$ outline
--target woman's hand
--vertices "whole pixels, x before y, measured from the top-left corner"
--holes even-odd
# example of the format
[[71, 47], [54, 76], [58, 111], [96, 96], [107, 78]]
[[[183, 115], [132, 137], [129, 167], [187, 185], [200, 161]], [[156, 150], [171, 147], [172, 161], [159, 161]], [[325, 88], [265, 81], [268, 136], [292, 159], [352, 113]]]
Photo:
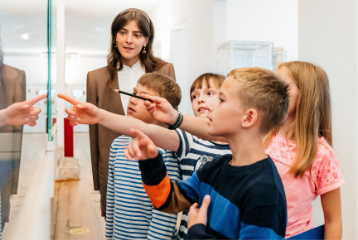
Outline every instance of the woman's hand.
[[0, 111], [0, 126], [7, 124], [12, 125], [24, 125], [26, 124], [30, 126], [34, 126], [36, 125], [36, 121], [39, 117], [38, 116], [41, 111], [41, 109], [32, 106], [34, 105], [38, 102], [46, 98], [48, 94], [44, 94], [36, 97], [30, 100], [13, 104], [8, 107], [7, 108]]
[[194, 203], [190, 208], [188, 215], [188, 222], [187, 220], [188, 229], [192, 226], [196, 224], [202, 224], [207, 225], [207, 211], [210, 204], [210, 196], [208, 195], [207, 194], [204, 198], [200, 209], [197, 209], [198, 205], [197, 203]]
[[136, 129], [130, 129], [130, 133], [135, 137], [128, 147], [125, 151], [125, 155], [128, 160], [130, 160], [134, 159], [138, 161], [139, 160], [145, 160], [149, 159], [154, 158], [158, 155], [158, 150], [154, 143], [149, 139], [150, 138], [140, 131]]
[[79, 124], [95, 124], [99, 122], [101, 118], [101, 110], [92, 104], [91, 103], [87, 103], [81, 102], [76, 99], [63, 94], [58, 94], [58, 97], [74, 105], [73, 106], [73, 107], [66, 108], [66, 110], [65, 110], [68, 115], [68, 119], [70, 120], [70, 125], [75, 126]]
[[152, 117], [158, 121], [168, 124], [173, 125], [176, 121], [178, 116], [178, 112], [172, 106], [165, 98], [158, 97], [154, 96], [150, 96], [145, 94], [141, 94], [141, 96], [149, 99], [153, 101], [154, 102], [146, 101], [144, 103], [145, 105], [147, 110], [151, 115]]

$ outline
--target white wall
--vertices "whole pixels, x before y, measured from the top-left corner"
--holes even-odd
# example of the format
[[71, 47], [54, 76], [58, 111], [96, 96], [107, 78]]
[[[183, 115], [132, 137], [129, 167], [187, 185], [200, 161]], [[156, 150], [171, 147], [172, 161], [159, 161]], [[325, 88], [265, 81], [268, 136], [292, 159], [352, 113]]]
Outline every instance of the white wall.
[[[357, 239], [357, 165], [358, 156], [357, 153], [358, 136], [357, 127], [357, 97], [358, 93], [357, 86], [357, 26], [357, 10], [356, 1], [352, 0], [339, 1], [333, 0], [300, 0], [298, 5], [299, 11], [299, 60], [308, 61], [319, 65], [326, 70], [330, 80], [331, 97], [332, 101], [333, 133], [333, 146], [341, 165], [343, 177], [347, 183], [341, 187], [343, 226], [343, 237], [346, 239]], [[316, 208], [314, 214], [316, 221], [323, 217], [320, 209]], [[314, 206], [319, 206], [318, 202]]]
[[[156, 55], [166, 61], [170, 61], [171, 55], [171, 32], [173, 29], [184, 28], [187, 17], [187, 12], [188, 0], [173, 0], [169, 1], [163, 0], [154, 8], [148, 12], [148, 14], [153, 22], [155, 29], [154, 46], [159, 46], [159, 54]], [[181, 47], [179, 44], [177, 47]]]
[[161, 27], [161, 14], [162, 4], [157, 5], [159, 6], [154, 7], [151, 11], [147, 12], [147, 13], [151, 20], [154, 26], [155, 33], [154, 36], [153, 47], [153, 51], [154, 55], [161, 58]]
[[293, 61], [298, 59], [298, 0], [249, 0], [227, 0], [227, 40], [261, 41], [269, 41], [274, 42], [274, 47], [283, 47], [287, 53], [287, 61]]
[[211, 72], [214, 70], [212, 64], [212, 60], [214, 56], [213, 47], [213, 5], [212, 1], [202, 0], [197, 0], [195, 1], [190, 1], [190, 5], [188, 5], [187, 12], [187, 17], [188, 43], [188, 63], [189, 67], [188, 72], [188, 81], [192, 82], [200, 75], [206, 72]]
[[77, 85], [86, 84], [86, 81], [87, 73], [96, 69], [103, 67], [107, 65], [106, 56], [106, 55], [102, 54], [104, 55], [81, 55], [81, 56], [79, 61], [66, 61], [66, 84], [71, 85]]
[[213, 41], [214, 47], [219, 44], [224, 43], [222, 42], [228, 41], [228, 33], [227, 26], [229, 21], [227, 11], [227, 0], [213, 0]]
[[176, 76], [176, 80], [180, 87], [182, 91], [182, 99], [178, 110], [185, 114], [189, 114], [193, 112], [192, 111], [189, 91], [190, 87], [189, 83], [187, 80], [188, 72], [187, 55], [187, 51], [181, 51], [183, 49], [176, 47], [180, 45], [185, 49], [187, 48], [187, 28], [186, 27], [178, 29], [171, 30], [171, 44], [170, 42], [171, 49], [170, 51], [171, 55], [170, 62], [175, 66]]
[[200, 75], [205, 72], [212, 72], [213, 70], [213, 24], [213, 1], [203, 0], [190, 1], [186, 0], [170, 0], [172, 1], [163, 0], [156, 8], [151, 10], [149, 14], [155, 26], [156, 31], [155, 44], [160, 46], [160, 57], [166, 61], [173, 62], [178, 82], [182, 88], [183, 96], [183, 104], [186, 106], [181, 106], [181, 109], [189, 114], [192, 114], [190, 101], [188, 101], [189, 89], [193, 81]]

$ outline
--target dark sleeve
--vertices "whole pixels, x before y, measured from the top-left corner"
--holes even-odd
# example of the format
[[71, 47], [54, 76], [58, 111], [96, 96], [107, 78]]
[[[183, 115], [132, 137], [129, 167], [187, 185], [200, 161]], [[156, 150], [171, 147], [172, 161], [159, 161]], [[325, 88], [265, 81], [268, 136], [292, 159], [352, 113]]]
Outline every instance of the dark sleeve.
[[187, 238], [188, 239], [216, 239], [215, 236], [211, 235], [207, 233], [206, 232], [206, 226], [203, 224], [196, 224], [192, 226], [188, 229]]
[[[287, 218], [280, 217], [276, 207], [267, 205], [269, 206], [265, 206], [257, 207], [247, 212], [243, 216], [242, 221], [240, 229], [240, 239], [285, 239], [285, 235], [286, 221]], [[281, 227], [283, 224], [285, 227]]]
[[[90, 145], [91, 158], [92, 168], [93, 180], [94, 186], [94, 190], [99, 190], [99, 156], [98, 135], [98, 124], [92, 124], [94, 125], [89, 125]], [[91, 103], [96, 106], [98, 105], [97, 98], [97, 86], [95, 81], [91, 77], [90, 73], [88, 73], [87, 78], [87, 102]]]
[[185, 181], [175, 181], [171, 182], [167, 173], [166, 167], [163, 161], [161, 154], [158, 154], [155, 158], [142, 161], [139, 161], [139, 167], [141, 171], [142, 179], [144, 188], [154, 207], [161, 211], [169, 213], [177, 213], [190, 208], [191, 204], [198, 201], [198, 197], [200, 189], [200, 184], [197, 175], [193, 176]]
[[[255, 188], [250, 187], [246, 192], [246, 196], [242, 203], [243, 203], [241, 215], [240, 239], [284, 239], [285, 237], [287, 222], [287, 211], [286, 198], [283, 187], [281, 182], [281, 187], [274, 183], [275, 181], [266, 180], [256, 181]], [[268, 179], [270, 178], [264, 175], [262, 175]], [[277, 176], [279, 178], [278, 173]]]

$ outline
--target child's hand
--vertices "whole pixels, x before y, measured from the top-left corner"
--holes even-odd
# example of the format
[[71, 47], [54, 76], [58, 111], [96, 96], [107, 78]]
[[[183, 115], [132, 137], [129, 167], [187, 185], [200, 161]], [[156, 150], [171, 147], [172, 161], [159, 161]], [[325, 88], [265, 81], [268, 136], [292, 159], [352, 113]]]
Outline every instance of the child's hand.
[[192, 226], [196, 224], [202, 224], [206, 225], [207, 223], [207, 210], [209, 206], [210, 202], [210, 196], [208, 195], [207, 194], [204, 198], [200, 209], [197, 209], [198, 205], [197, 203], [194, 203], [190, 208], [188, 215], [188, 219], [187, 223], [188, 225], [188, 229]]
[[129, 131], [135, 138], [130, 144], [126, 150], [125, 151], [125, 155], [128, 160], [130, 160], [134, 159], [138, 161], [139, 160], [145, 160], [149, 159], [154, 158], [158, 155], [158, 150], [157, 148], [149, 138], [149, 137], [140, 131], [136, 129], [130, 129], [130, 131]]
[[24, 125], [26, 124], [30, 126], [34, 126], [36, 125], [36, 121], [39, 117], [38, 116], [41, 111], [41, 109], [32, 106], [34, 105], [38, 102], [46, 98], [48, 94], [44, 94], [36, 97], [30, 100], [25, 101], [23, 102], [15, 103], [6, 108], [3, 112], [3, 116], [2, 117], [4, 124], [17, 125]]
[[90, 103], [87, 103], [81, 102], [76, 99], [75, 99], [63, 94], [58, 94], [58, 97], [63, 99], [72, 104], [73, 104], [73, 107], [66, 108], [66, 110], [65, 110], [68, 115], [68, 119], [70, 120], [70, 125], [75, 126], [79, 124], [95, 124], [99, 122], [101, 117], [100, 115], [101, 111], [97, 107]]
[[146, 106], [147, 111], [150, 113], [153, 118], [161, 122], [166, 123], [172, 125], [176, 122], [178, 116], [178, 112], [174, 109], [170, 103], [164, 98], [142, 94], [140, 95], [151, 100], [154, 102], [146, 101], [144, 103]]

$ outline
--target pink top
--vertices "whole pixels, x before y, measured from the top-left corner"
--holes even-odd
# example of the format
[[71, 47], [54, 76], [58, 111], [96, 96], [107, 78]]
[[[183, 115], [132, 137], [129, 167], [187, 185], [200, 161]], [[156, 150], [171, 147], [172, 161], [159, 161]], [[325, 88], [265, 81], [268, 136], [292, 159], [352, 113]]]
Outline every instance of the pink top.
[[293, 162], [296, 154], [296, 144], [292, 141], [287, 141], [284, 137], [278, 134], [272, 138], [269, 146], [267, 147], [266, 152], [272, 159], [275, 163], [282, 180], [286, 194], [288, 221], [286, 233], [286, 238], [293, 236], [313, 228], [312, 217], [312, 207], [311, 202], [316, 199], [317, 195], [321, 195], [338, 188], [345, 183], [342, 177], [339, 164], [333, 150], [323, 137], [318, 140], [318, 151], [317, 156], [312, 168], [311, 176], [308, 170], [302, 178], [296, 178], [291, 174], [287, 174]]

